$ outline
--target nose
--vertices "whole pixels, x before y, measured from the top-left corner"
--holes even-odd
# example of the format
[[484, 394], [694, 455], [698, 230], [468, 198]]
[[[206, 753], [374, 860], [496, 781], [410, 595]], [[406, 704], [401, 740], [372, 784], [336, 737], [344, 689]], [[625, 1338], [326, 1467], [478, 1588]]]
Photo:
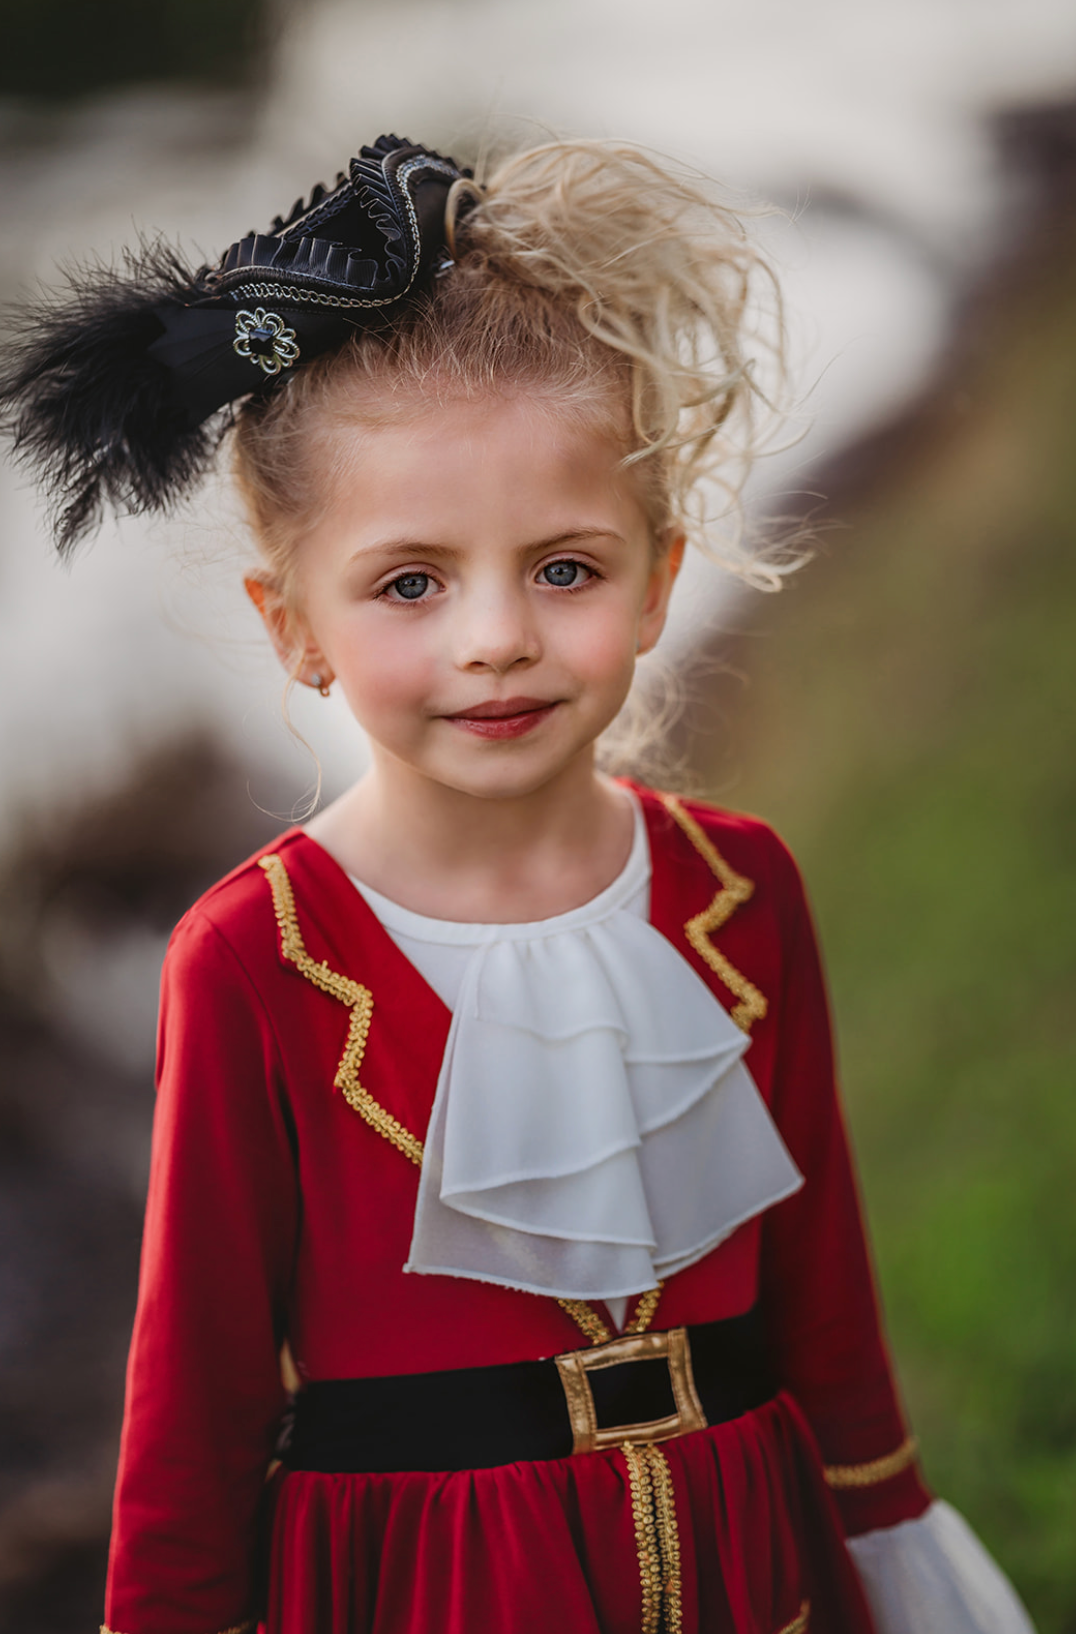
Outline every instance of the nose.
[[540, 637], [528, 599], [521, 589], [504, 585], [493, 585], [486, 583], [461, 598], [457, 608], [456, 661], [459, 668], [474, 673], [482, 671], [504, 674], [516, 668], [530, 667], [541, 655]]

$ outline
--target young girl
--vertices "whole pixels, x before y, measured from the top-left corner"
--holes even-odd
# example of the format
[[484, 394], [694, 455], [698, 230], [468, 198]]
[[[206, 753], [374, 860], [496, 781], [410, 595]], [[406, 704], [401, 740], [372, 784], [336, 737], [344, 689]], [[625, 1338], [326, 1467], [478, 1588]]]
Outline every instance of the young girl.
[[890, 1375], [834, 1082], [825, 994], [796, 866], [763, 823], [600, 775], [594, 745], [624, 705], [637, 658], [657, 643], [704, 479], [725, 480], [754, 389], [743, 340], [752, 257], [733, 218], [637, 151], [613, 144], [552, 143], [509, 159], [480, 188], [451, 162], [412, 144], [382, 137], [328, 190], [194, 274], [157, 249], [35, 318], [7, 386], [20, 440], [56, 483], [62, 548], [93, 524], [103, 498], [132, 509], [164, 505], [205, 465], [224, 426], [263, 561], [247, 584], [290, 676], [324, 694], [337, 685], [370, 740], [371, 769], [350, 792], [214, 886], [177, 927], [164, 969], [154, 1154], [116, 1501], [106, 1621], [119, 1634], [234, 1634], [261, 1619], [272, 1634], [992, 1634], [1029, 1629], [1015, 1595], [957, 1516], [924, 1489]]

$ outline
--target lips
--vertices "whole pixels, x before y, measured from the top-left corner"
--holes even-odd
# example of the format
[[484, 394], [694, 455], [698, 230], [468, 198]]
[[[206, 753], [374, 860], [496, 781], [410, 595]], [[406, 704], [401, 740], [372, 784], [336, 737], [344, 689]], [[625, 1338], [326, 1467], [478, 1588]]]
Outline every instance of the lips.
[[448, 718], [458, 720], [464, 719], [475, 720], [499, 719], [547, 709], [552, 707], [550, 700], [527, 697], [513, 697], [502, 700], [490, 700], [473, 706], [466, 710], [458, 712]]
[[513, 697], [506, 699], [485, 701], [455, 714], [444, 717], [451, 724], [474, 735], [492, 739], [503, 739], [521, 736], [533, 730], [551, 715], [558, 702], [528, 697]]

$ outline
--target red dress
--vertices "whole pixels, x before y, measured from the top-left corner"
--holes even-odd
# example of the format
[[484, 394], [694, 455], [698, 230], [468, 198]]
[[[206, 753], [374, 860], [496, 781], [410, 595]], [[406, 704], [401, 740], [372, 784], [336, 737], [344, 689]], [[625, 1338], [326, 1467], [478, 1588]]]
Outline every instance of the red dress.
[[761, 822], [641, 791], [652, 856], [651, 919], [752, 1036], [745, 1061], [807, 1183], [664, 1285], [651, 1325], [662, 1330], [741, 1314], [760, 1300], [780, 1395], [745, 1416], [639, 1451], [610, 1450], [470, 1471], [362, 1475], [270, 1470], [286, 1398], [278, 1359], [286, 1339], [303, 1380], [344, 1379], [475, 1367], [557, 1355], [587, 1344], [578, 1322], [601, 1329], [602, 1306], [573, 1315], [556, 1300], [460, 1278], [405, 1275], [422, 1146], [451, 1017], [331, 857], [301, 831], [291, 831], [215, 886], [177, 927], [164, 968], [153, 1161], [114, 1518], [106, 1619], [116, 1634], [214, 1634], [263, 1619], [270, 1634], [802, 1634], [870, 1634], [871, 1621], [843, 1537], [917, 1517], [928, 1505], [890, 1377], [833, 1074], [828, 1015], [813, 934], [794, 862]]

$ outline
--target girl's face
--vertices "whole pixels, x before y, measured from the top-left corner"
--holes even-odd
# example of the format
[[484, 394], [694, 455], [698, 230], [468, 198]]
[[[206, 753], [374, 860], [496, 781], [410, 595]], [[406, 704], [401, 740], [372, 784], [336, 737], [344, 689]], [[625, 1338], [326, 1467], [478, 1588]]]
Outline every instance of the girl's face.
[[631, 476], [618, 469], [621, 452], [612, 439], [521, 394], [421, 408], [407, 423], [335, 433], [332, 487], [323, 516], [298, 547], [295, 610], [289, 613], [267, 592], [260, 603], [284, 659], [306, 679], [315, 671], [335, 677], [370, 741], [376, 765], [388, 758], [424, 779], [481, 798], [518, 798], [539, 789], [582, 760], [589, 765], [593, 742], [622, 707], [637, 658], [657, 641], [683, 548], [679, 538], [655, 547]]

